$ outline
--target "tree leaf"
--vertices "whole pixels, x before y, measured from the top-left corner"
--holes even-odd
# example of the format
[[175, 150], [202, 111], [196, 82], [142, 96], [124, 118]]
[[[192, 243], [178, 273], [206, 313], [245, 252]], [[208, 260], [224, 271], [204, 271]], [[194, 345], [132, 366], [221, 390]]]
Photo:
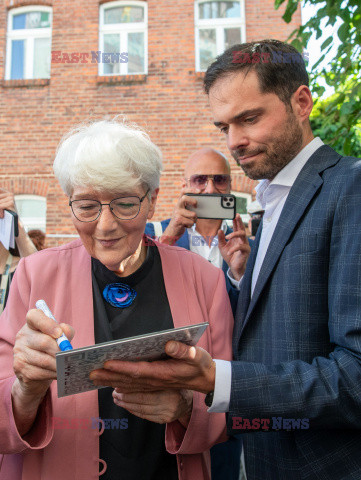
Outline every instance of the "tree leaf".
[[321, 51], [322, 51], [330, 45], [333, 41], [333, 37], [332, 36], [328, 37], [322, 44], [321, 47]]
[[297, 9], [299, 1], [300, 0], [288, 0], [288, 3], [284, 14], [282, 18], [286, 23], [290, 23], [293, 15]]
[[350, 25], [346, 23], [343, 23], [339, 28], [337, 32], [337, 34], [341, 42], [346, 42], [349, 36], [349, 31]]
[[344, 142], [343, 147], [343, 151], [346, 156], [350, 156], [351, 152], [351, 141], [350, 137], [347, 137]]
[[276, 10], [283, 4], [285, 0], [275, 0], [274, 6]]

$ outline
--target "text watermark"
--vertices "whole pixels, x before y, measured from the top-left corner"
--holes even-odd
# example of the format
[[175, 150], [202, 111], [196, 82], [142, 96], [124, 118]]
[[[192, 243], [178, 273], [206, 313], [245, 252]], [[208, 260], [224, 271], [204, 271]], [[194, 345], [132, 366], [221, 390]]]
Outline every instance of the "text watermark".
[[232, 63], [256, 64], [261, 63], [282, 63], [286, 64], [308, 62], [309, 60], [309, 53], [305, 51], [304, 53], [282, 52], [271, 52], [273, 53], [265, 52], [259, 53], [255, 52], [250, 55], [249, 53], [241, 51], [232, 51], [233, 57]]
[[51, 51], [51, 62], [54, 63], [96, 63], [112, 64], [119, 63], [128, 63], [128, 52], [116, 53], [108, 53], [99, 51], [83, 52], [73, 52]]
[[52, 417], [52, 423], [54, 430], [75, 430], [79, 429], [84, 430], [93, 429], [100, 430], [102, 433], [104, 430], [115, 429], [122, 429], [120, 430], [128, 429], [128, 419], [127, 417], [111, 419], [101, 419], [100, 417], [80, 418], [72, 418]]
[[275, 431], [282, 430], [290, 431], [295, 430], [304, 430], [309, 429], [309, 418], [300, 418], [296, 419], [292, 418], [275, 417], [267, 418], [252, 418], [252, 419], [241, 417], [232, 417], [232, 428], [240, 430], [260, 430], [267, 431], [271, 430]]

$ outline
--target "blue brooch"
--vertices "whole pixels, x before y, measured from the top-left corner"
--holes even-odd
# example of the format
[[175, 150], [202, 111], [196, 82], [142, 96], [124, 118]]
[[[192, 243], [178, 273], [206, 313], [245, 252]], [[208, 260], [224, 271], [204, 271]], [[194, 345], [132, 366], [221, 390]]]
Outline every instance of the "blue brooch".
[[120, 308], [124, 308], [130, 306], [133, 302], [136, 297], [137, 292], [125, 284], [119, 283], [114, 283], [106, 286], [103, 292], [103, 297], [108, 303], [114, 307]]

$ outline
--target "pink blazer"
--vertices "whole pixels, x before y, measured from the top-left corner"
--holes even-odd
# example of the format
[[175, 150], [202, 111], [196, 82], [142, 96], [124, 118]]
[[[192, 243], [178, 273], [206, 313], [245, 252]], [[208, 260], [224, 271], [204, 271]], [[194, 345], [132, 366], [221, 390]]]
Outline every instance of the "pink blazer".
[[[7, 306], [0, 319], [0, 454], [0, 480], [63, 480], [67, 478], [78, 480], [89, 480], [99, 478], [99, 431], [87, 425], [79, 425], [72, 430], [55, 428], [53, 418], [72, 420], [99, 417], [97, 390], [64, 398], [58, 399], [54, 380], [40, 408], [36, 422], [30, 432], [24, 437], [19, 436], [13, 418], [11, 398], [11, 389], [15, 378], [12, 366], [12, 351], [16, 333], [24, 325], [26, 312], [35, 306], [35, 301], [43, 297], [58, 320], [73, 325], [76, 333], [72, 343], [75, 348], [94, 344], [94, 330], [91, 274], [91, 259], [79, 239], [64, 246], [41, 251], [21, 260], [13, 280]], [[166, 289], [175, 327], [207, 321], [211, 324], [198, 344], [208, 351], [215, 358], [231, 360], [231, 342], [233, 319], [222, 270], [216, 268], [199, 256], [181, 248], [157, 244], [161, 258]], [[187, 430], [178, 421], [168, 424], [166, 430], [166, 447], [169, 452], [177, 455], [179, 480], [210, 479], [210, 464], [209, 449], [213, 444], [225, 440], [225, 414], [207, 413], [203, 394], [194, 393], [193, 412]]]

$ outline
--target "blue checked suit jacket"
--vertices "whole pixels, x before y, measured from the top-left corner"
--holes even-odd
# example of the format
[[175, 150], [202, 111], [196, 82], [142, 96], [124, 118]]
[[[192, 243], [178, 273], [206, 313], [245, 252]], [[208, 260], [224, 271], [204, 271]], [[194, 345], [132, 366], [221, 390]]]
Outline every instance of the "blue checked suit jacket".
[[235, 360], [232, 364], [232, 383], [229, 415], [227, 420], [229, 432], [241, 433], [245, 430], [232, 430], [233, 417], [253, 419], [279, 417], [286, 419], [309, 419], [310, 428], [290, 431], [248, 431], [243, 437], [247, 480], [361, 479], [361, 160], [339, 155], [327, 146], [322, 146], [313, 154], [300, 173], [289, 194], [264, 260], [252, 298], [251, 293], [251, 280], [261, 232], [257, 235], [242, 284], [237, 308], [233, 344]]

